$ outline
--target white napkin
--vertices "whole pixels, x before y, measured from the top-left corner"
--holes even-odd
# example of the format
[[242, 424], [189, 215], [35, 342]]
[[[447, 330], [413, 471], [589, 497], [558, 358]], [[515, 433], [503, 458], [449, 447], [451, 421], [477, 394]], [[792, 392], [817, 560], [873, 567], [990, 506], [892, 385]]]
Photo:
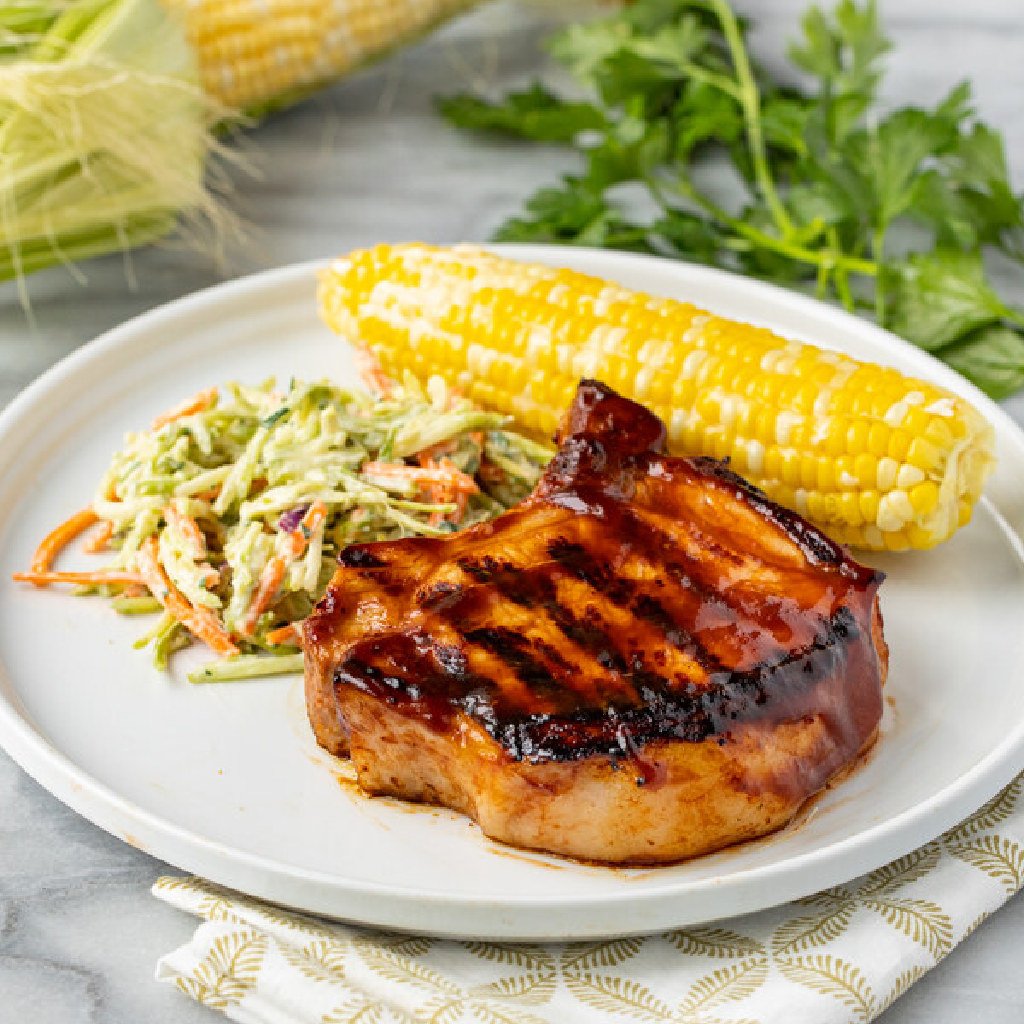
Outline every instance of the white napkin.
[[160, 877], [152, 890], [159, 898], [204, 919], [190, 942], [159, 960], [156, 977], [243, 1024], [554, 1024], [787, 1024], [808, 1019], [823, 1024], [871, 1021], [1024, 884], [1024, 774], [967, 821], [913, 853], [863, 877], [795, 903], [735, 919], [644, 938], [548, 945], [456, 941], [381, 933], [286, 912], [194, 878]]

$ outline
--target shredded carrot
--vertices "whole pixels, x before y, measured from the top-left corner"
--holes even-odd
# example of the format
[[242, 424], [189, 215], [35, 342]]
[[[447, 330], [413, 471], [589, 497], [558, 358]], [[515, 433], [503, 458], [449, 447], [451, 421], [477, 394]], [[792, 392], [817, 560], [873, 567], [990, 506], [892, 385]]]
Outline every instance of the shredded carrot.
[[210, 388], [200, 392], [188, 399], [166, 411], [154, 419], [151, 429], [158, 430], [169, 423], [186, 416], [207, 410], [213, 405], [217, 395], [217, 388]]
[[327, 504], [319, 500], [312, 503], [298, 526], [293, 530], [283, 535], [279, 543], [279, 552], [269, 559], [260, 576], [254, 597], [239, 625], [240, 632], [246, 637], [253, 635], [261, 615], [271, 607], [286, 573], [289, 564], [303, 555], [314, 532], [325, 522], [328, 512]]
[[[428, 525], [436, 528], [448, 519], [457, 524], [462, 518], [465, 512], [469, 495], [479, 492], [479, 488], [473, 478], [461, 471], [446, 458], [436, 461], [431, 453], [434, 449], [429, 449], [419, 454], [420, 469], [419, 477], [426, 499], [432, 503], [443, 504], [454, 502], [457, 506], [453, 515], [447, 515], [439, 511], [432, 512], [428, 519]], [[384, 465], [374, 463], [369, 465]], [[411, 469], [416, 467], [403, 467]]]
[[205, 642], [216, 652], [223, 655], [233, 655], [238, 653], [238, 648], [211, 610], [193, 606], [174, 585], [159, 562], [157, 542], [153, 536], [146, 540], [137, 553], [137, 563], [142, 577], [154, 598], [177, 620], [199, 639]]
[[[432, 483], [420, 486], [424, 497], [430, 503], [438, 504], [445, 503], [449, 500], [449, 489], [438, 483]], [[443, 445], [436, 445], [429, 449], [425, 450], [418, 455], [418, 461], [421, 468], [428, 470], [436, 469], [435, 455], [440, 455]], [[428, 518], [428, 526], [438, 528], [445, 520], [445, 514], [440, 511], [433, 511]]]
[[[302, 532], [302, 527], [305, 527], [306, 532], [309, 536], [314, 532], [326, 521], [328, 513], [328, 506], [323, 500], [316, 500], [310, 506], [305, 515], [299, 528], [299, 532]], [[306, 538], [308, 544], [308, 536]]]
[[106, 549], [111, 538], [114, 532], [114, 526], [112, 522], [108, 520], [103, 520], [98, 531], [84, 543], [84, 550], [88, 553], [99, 553]]
[[200, 558], [204, 557], [207, 551], [206, 539], [195, 519], [181, 512], [174, 502], [170, 502], [163, 510], [163, 514], [168, 524], [177, 529], [189, 542], [192, 546], [195, 557]]
[[301, 638], [296, 624], [290, 623], [266, 633], [266, 639], [269, 644], [276, 646], [289, 644], [297, 644]]
[[288, 563], [285, 558], [275, 554], [267, 563], [260, 576], [255, 594], [249, 608], [239, 624], [239, 629], [243, 636], [249, 637], [254, 633], [260, 617], [271, 606], [286, 572]]
[[34, 570], [12, 574], [12, 578], [18, 582], [25, 582], [40, 586], [62, 583], [80, 585], [120, 585], [141, 584], [145, 581], [139, 573], [125, 570], [62, 571]]
[[479, 488], [473, 478], [460, 470], [447, 460], [443, 460], [433, 467], [420, 467], [398, 464], [375, 462], [365, 462], [362, 468], [362, 472], [369, 475], [399, 479], [407, 479], [424, 485], [435, 484], [450, 486], [457, 491], [464, 491], [468, 494], [478, 493]]
[[421, 466], [426, 466], [429, 462], [454, 453], [456, 449], [456, 444], [450, 440], [438, 443], [425, 449], [418, 453], [417, 458]]
[[49, 570], [57, 556], [65, 546], [99, 520], [99, 518], [91, 507], [79, 511], [57, 527], [46, 536], [35, 551], [31, 564], [32, 572], [45, 572]]

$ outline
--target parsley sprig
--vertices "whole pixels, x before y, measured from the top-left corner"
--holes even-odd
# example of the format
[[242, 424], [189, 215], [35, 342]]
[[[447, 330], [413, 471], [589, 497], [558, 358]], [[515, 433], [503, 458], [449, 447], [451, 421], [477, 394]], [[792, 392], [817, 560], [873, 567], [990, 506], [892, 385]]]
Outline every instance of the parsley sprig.
[[[909, 106], [883, 112], [877, 102], [883, 59], [892, 47], [880, 29], [875, 1], [842, 0], [830, 14], [812, 6], [802, 20], [801, 37], [788, 50], [804, 86], [784, 84], [753, 62], [747, 43], [747, 27], [725, 0], [640, 0], [608, 18], [569, 26], [549, 39], [550, 53], [585, 87], [588, 99], [564, 99], [539, 83], [494, 102], [464, 94], [441, 99], [440, 110], [456, 126], [571, 146], [581, 157], [582, 169], [527, 199], [524, 215], [506, 221], [496, 240], [553, 242], [637, 250], [696, 260], [795, 286], [807, 286], [851, 309], [871, 311], [880, 323], [939, 356], [997, 399], [1024, 387], [1024, 312], [1002, 301], [989, 279], [988, 262], [1024, 263], [1024, 201], [1011, 187], [1003, 141], [973, 110], [969, 85], [963, 82], [932, 108]], [[638, 191], [653, 216], [636, 213]]]

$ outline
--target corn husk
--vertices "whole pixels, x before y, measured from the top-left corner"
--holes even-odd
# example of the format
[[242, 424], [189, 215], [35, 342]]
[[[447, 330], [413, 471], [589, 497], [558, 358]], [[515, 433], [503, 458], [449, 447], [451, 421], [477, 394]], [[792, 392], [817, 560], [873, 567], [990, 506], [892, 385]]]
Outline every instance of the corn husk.
[[155, 0], [90, 0], [63, 5], [53, 18], [54, 4], [37, 4], [36, 30], [22, 33], [22, 48], [0, 63], [0, 279], [20, 278], [44, 267], [138, 245], [168, 233], [184, 211], [190, 221], [219, 218], [218, 208], [204, 182], [204, 169], [213, 142], [211, 128], [226, 112], [200, 89], [197, 63], [181, 28]]
[[468, 0], [240, 0], [0, 0], [0, 280], [19, 279], [25, 304], [24, 276], [61, 262], [73, 270], [80, 259], [148, 243], [176, 229], [204, 249], [216, 247], [231, 219], [211, 186], [211, 155], [232, 153], [219, 129], [243, 117], [285, 105], [472, 3]]

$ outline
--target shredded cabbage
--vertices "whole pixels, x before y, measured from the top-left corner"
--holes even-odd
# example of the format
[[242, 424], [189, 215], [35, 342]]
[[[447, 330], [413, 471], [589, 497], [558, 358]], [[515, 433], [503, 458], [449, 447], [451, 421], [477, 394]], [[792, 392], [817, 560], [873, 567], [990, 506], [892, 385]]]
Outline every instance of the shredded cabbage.
[[[215, 617], [240, 651], [193, 674], [195, 681], [244, 678], [299, 664], [296, 646], [267, 636], [308, 615], [333, 573], [337, 554], [349, 543], [417, 536], [440, 536], [490, 518], [524, 498], [537, 481], [553, 450], [507, 429], [507, 417], [480, 410], [433, 377], [424, 388], [410, 376], [383, 398], [326, 383], [293, 380], [280, 390], [272, 379], [252, 387], [233, 382], [162, 418], [155, 428], [129, 435], [100, 482], [92, 509], [112, 527], [113, 569], [137, 570], [139, 550], [154, 540], [157, 559], [168, 580], [192, 607]], [[187, 625], [165, 613], [140, 643], [152, 643], [159, 665], [187, 641]], [[114, 607], [128, 615], [154, 610], [154, 597], [122, 588], [93, 587], [113, 598]]]

